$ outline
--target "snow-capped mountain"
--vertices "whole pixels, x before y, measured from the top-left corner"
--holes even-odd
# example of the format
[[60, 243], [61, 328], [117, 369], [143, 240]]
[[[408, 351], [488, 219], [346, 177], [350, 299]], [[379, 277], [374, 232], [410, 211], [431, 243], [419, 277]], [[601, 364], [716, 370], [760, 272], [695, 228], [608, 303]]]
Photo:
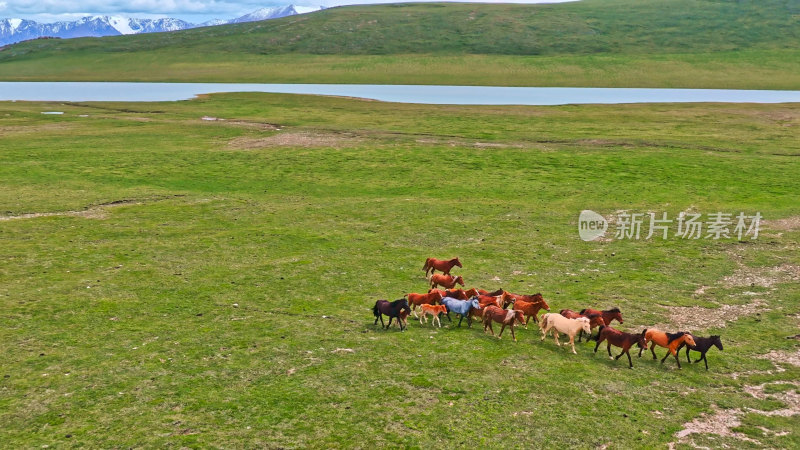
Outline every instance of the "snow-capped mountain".
[[291, 5], [276, 7], [268, 8], [262, 8], [245, 15], [229, 21], [227, 23], [238, 23], [258, 21], [283, 17], [292, 15], [303, 14], [316, 11], [323, 9], [323, 6], [311, 7], [307, 7]]
[[221, 20], [217, 19], [200, 24], [194, 24], [174, 18], [148, 19], [131, 18], [120, 16], [87, 16], [72, 22], [38, 23], [34, 21], [15, 18], [7, 19], [0, 19], [0, 45], [5, 45], [36, 38], [43, 37], [73, 38], [78, 37], [95, 37], [173, 31], [204, 26], [210, 26], [266, 20], [321, 10], [323, 7], [307, 7], [291, 5], [278, 7], [263, 8], [237, 18], [229, 20]]

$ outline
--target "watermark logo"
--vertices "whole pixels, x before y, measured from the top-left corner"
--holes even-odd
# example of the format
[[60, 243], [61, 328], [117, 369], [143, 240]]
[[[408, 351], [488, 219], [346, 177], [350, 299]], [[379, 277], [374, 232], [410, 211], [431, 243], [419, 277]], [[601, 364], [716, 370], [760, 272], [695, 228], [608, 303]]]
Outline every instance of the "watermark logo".
[[[740, 241], [748, 237], [752, 240], [758, 239], [761, 218], [760, 211], [751, 216], [741, 212], [737, 214], [718, 212], [706, 214], [704, 219], [704, 214], [681, 212], [676, 219], [669, 218], [667, 212], [657, 213], [652, 212], [640, 213], [619, 212], [611, 218], [615, 229], [613, 235], [614, 239], [648, 240], [658, 238], [665, 240], [671, 237], [683, 239], [736, 239]], [[609, 222], [601, 215], [590, 210], [582, 210], [579, 217], [579, 235], [583, 241], [593, 241], [603, 236], [607, 230]]]
[[608, 228], [608, 223], [602, 215], [590, 210], [584, 210], [580, 212], [579, 219], [579, 235], [582, 240], [587, 241], [592, 241], [603, 236]]

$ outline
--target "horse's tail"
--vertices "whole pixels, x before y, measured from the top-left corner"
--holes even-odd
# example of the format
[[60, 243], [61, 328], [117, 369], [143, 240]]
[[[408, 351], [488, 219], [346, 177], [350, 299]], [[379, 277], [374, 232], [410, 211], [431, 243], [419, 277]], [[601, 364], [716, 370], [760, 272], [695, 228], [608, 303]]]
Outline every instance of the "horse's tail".
[[606, 326], [604, 325], [600, 325], [598, 329], [598, 333], [594, 336], [591, 336], [590, 334], [590, 339], [595, 340], [593, 341], [598, 341], [601, 333], [602, 331]]
[[423, 267], [423, 270], [427, 272], [429, 268], [430, 260], [430, 258], [427, 258]]
[[373, 313], [376, 318], [379, 316], [378, 302], [376, 302], [373, 308]]

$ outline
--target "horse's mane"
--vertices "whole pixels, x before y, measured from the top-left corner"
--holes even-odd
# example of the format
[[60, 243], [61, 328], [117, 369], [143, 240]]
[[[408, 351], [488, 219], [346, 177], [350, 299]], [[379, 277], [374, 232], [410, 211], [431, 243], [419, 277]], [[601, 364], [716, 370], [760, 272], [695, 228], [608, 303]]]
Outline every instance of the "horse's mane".
[[621, 313], [620, 309], [617, 307], [615, 307], [608, 310], [603, 311], [605, 312], [610, 313]]
[[587, 309], [588, 308], [583, 308], [585, 309], [580, 310], [579, 314], [585, 314], [585, 312]]
[[594, 313], [586, 316], [586, 317], [590, 319], [598, 317], [601, 317], [601, 314]]
[[687, 334], [686, 332], [679, 332], [675, 333], [665, 333], [668, 339], [668, 343], [670, 343], [679, 338]]

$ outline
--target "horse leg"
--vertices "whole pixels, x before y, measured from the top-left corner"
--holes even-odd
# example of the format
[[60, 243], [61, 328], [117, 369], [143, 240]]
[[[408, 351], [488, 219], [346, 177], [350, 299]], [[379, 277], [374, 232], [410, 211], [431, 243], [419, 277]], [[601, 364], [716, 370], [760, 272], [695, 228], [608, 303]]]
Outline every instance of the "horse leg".
[[448, 319], [448, 321], [452, 323], [452, 320], [449, 314], [449, 311], [446, 313], [445, 314]]
[[557, 329], [553, 328], [553, 333], [556, 345], [560, 347], [561, 345], [558, 338], [559, 337], [559, 333]]
[[501, 330], [498, 336], [498, 339], [500, 339], [504, 330], [506, 326], [506, 325], [504, 322], [501, 327]]
[[607, 343], [607, 351], [610, 358], [611, 359], [613, 359], [613, 356], [610, 349], [611, 349], [611, 343], [609, 340]]
[[702, 357], [704, 361], [706, 370], [708, 370], [708, 365], [706, 355], [704, 352]]
[[581, 328], [579, 335], [578, 343], [582, 342], [582, 337], [584, 333], [584, 332]]
[[670, 351], [668, 354], [668, 356], [671, 352], [673, 354], [675, 358], [679, 369], [681, 369], [680, 359], [678, 356], [677, 352], [674, 352], [674, 350], [670, 349]]
[[392, 321], [394, 318], [393, 316], [389, 316], [389, 321], [387, 326], [386, 327], [387, 331], [390, 328]]
[[458, 327], [460, 327], [463, 319], [464, 317], [462, 313], [460, 316], [459, 324], [458, 322]]
[[512, 338], [514, 342], [518, 342], [517, 341], [515, 337], [514, 328], [514, 324], [510, 325], [510, 329], [512, 334]]
[[[382, 318], [383, 313], [380, 313], [379, 318], [381, 322], [382, 328], [385, 328], [385, 324]], [[377, 324], [377, 320], [376, 318], [376, 322]]]
[[596, 354], [599, 347], [599, 346], [604, 339], [601, 337], [602, 338], [598, 338], [596, 346], [594, 350], [594, 354], [595, 352]]
[[663, 359], [661, 359], [661, 364], [663, 364], [668, 357], [669, 355], [670, 357], [670, 352], [668, 351]]
[[629, 362], [629, 369], [633, 369], [633, 367], [629, 350], [626, 350], [625, 352], [627, 355]]
[[[656, 344], [657, 343], [653, 342], [652, 341], [650, 349], [654, 360], [658, 358], [657, 357], [654, 351], [654, 346], [655, 348]], [[662, 361], [663, 363], [663, 360]]]
[[696, 363], [700, 362], [705, 356], [705, 352], [701, 352], [701, 354], [700, 358], [699, 358], [694, 362]]
[[571, 345], [572, 350], [573, 354], [577, 354], [574, 344], [575, 344], [575, 338], [574, 340], [575, 335], [573, 334], [571, 335], [570, 336], [570, 340], [569, 342]]
[[[415, 317], [415, 318], [419, 318], [419, 317], [416, 311], [416, 303], [413, 303], [412, 301], [412, 311]], [[424, 313], [423, 314], [424, 316]]]
[[[468, 328], [471, 328], [472, 320], [472, 316], [468, 314], [467, 313], [468, 324]], [[463, 316], [462, 317], [463, 319]]]
[[440, 319], [438, 315], [434, 315], [432, 320], [432, 324], [433, 326], [434, 322], [438, 322], [438, 325], [440, 329], [441, 327], [441, 323]]

